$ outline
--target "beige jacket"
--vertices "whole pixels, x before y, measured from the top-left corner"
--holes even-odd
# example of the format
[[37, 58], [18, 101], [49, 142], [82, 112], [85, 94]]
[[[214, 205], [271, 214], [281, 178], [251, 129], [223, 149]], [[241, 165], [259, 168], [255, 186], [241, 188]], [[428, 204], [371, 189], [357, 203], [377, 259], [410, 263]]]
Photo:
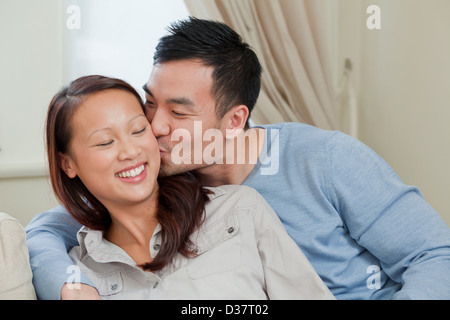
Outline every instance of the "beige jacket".
[[[104, 239], [101, 231], [93, 231], [83, 227], [78, 234], [80, 246], [72, 249], [70, 255], [78, 267], [96, 286], [103, 299], [277, 299], [334, 299], [334, 297], [320, 278], [300, 249], [288, 235], [280, 221], [263, 197], [253, 189], [243, 186], [223, 186], [211, 189], [215, 193], [206, 207], [206, 218], [204, 224], [191, 238], [196, 245], [198, 256], [188, 259], [179, 254], [169, 266], [157, 273], [143, 271], [122, 249]], [[160, 227], [153, 234], [150, 245], [152, 258], [156, 255], [161, 244]]]

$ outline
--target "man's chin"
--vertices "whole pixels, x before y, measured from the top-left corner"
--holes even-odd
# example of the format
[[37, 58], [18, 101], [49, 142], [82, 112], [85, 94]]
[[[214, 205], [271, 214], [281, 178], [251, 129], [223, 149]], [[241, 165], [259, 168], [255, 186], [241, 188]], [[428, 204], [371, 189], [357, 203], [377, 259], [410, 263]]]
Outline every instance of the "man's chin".
[[177, 165], [161, 165], [159, 176], [165, 177], [167, 176], [171, 176], [187, 172], [188, 171], [190, 171], [190, 169], [183, 166]]
[[162, 162], [161, 165], [159, 175], [163, 177], [167, 176], [171, 176], [183, 173], [190, 171], [194, 171], [200, 170], [205, 167], [208, 167], [208, 165], [201, 164], [199, 165], [176, 164], [170, 163], [170, 164]]

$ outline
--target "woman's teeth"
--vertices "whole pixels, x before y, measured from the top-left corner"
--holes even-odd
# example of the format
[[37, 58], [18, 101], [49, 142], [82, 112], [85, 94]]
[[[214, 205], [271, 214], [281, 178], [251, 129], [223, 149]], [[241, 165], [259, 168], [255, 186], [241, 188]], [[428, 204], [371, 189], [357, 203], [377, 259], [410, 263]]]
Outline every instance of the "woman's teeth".
[[122, 178], [130, 178], [138, 176], [144, 171], [145, 167], [145, 166], [143, 163], [142, 165], [134, 169], [127, 171], [120, 172], [115, 175], [119, 177]]

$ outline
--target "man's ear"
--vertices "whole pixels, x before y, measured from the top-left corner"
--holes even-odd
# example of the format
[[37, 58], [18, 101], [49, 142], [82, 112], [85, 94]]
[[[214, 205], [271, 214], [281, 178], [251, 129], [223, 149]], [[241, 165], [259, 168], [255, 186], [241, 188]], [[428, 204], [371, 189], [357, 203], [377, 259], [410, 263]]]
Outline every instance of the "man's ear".
[[227, 113], [227, 130], [235, 131], [244, 130], [249, 116], [249, 111], [246, 105], [238, 105], [234, 107]]
[[75, 168], [75, 164], [72, 158], [68, 155], [67, 155], [60, 152], [58, 153], [59, 157], [59, 165], [61, 169], [65, 172], [68, 177], [72, 179], [76, 177], [77, 175]]

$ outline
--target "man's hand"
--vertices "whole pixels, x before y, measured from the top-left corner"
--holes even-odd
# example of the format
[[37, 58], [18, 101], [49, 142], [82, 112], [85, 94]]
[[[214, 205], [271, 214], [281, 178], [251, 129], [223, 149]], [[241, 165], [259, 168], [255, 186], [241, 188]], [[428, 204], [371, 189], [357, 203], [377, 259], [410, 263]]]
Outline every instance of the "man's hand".
[[71, 284], [66, 283], [61, 290], [61, 300], [101, 300], [97, 290], [93, 287], [85, 284], [79, 283], [73, 284], [75, 283], [69, 283]]

